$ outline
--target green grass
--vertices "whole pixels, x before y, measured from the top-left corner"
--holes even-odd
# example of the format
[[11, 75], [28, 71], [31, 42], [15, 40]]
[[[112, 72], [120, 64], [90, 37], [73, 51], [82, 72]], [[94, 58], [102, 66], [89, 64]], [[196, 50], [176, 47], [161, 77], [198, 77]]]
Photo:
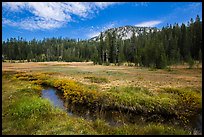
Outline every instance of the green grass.
[[175, 96], [175, 98], [177, 98], [179, 105], [177, 105], [176, 109], [178, 113], [176, 114], [181, 117], [181, 118], [186, 117], [186, 118], [191, 117], [198, 114], [202, 112], [202, 95], [201, 91], [196, 90], [191, 88], [164, 88], [164, 92], [168, 93], [166, 94], [171, 94]]
[[[126, 134], [138, 135], [149, 134], [191, 134], [181, 127], [177, 127], [169, 124], [152, 123], [129, 124], [116, 127], [110, 126], [108, 123], [100, 119], [93, 121], [88, 121], [82, 118], [69, 116], [63, 111], [52, 106], [52, 104], [47, 100], [40, 97], [40, 94], [42, 89], [40, 84], [44, 83], [65, 89], [69, 94], [83, 98], [83, 97], [88, 96], [85, 98], [100, 101], [100, 103], [110, 105], [122, 105], [134, 107], [138, 110], [140, 110], [146, 113], [155, 111], [159, 113], [161, 111], [174, 113], [178, 111], [174, 109], [177, 105], [181, 95], [182, 95], [183, 91], [169, 90], [166, 89], [165, 91], [156, 95], [149, 91], [148, 89], [136, 87], [123, 87], [113, 88], [108, 91], [100, 92], [94, 92], [97, 88], [92, 89], [90, 88], [86, 88], [86, 85], [81, 85], [71, 81], [59, 81], [55, 83], [57, 79], [52, 78], [47, 74], [43, 74], [39, 73], [30, 75], [22, 74], [7, 73], [3, 72], [2, 95], [2, 134], [6, 135], [7, 134], [62, 134]], [[199, 96], [191, 94], [189, 89], [185, 95], [189, 98], [194, 97], [194, 101], [197, 102]], [[195, 105], [193, 109], [195, 109], [200, 105]], [[73, 88], [70, 88], [69, 82], [70, 82]], [[68, 83], [63, 86], [63, 82]]]
[[3, 89], [2, 124], [2, 134], [59, 134], [97, 134], [92, 128], [89, 122], [84, 120], [80, 118], [69, 117], [66, 113], [52, 106], [49, 101], [40, 97], [38, 93], [40, 89], [36, 88], [36, 86], [31, 83], [25, 81], [21, 82], [16, 80], [10, 80], [3, 78]]
[[167, 125], [156, 123], [151, 123], [147, 124], [147, 122], [145, 125], [139, 124], [133, 124], [125, 125], [117, 127], [113, 127], [109, 125], [104, 121], [99, 119], [97, 119], [93, 124], [95, 128], [99, 133], [107, 135], [186, 135], [191, 133], [189, 132], [184, 130], [178, 127], [170, 126], [172, 125]]
[[162, 91], [156, 94], [151, 92], [144, 88], [132, 87], [116, 87], [118, 88], [114, 88], [110, 89], [107, 93], [107, 96], [110, 100], [106, 102], [114, 102], [113, 105], [118, 106], [125, 106], [130, 108], [143, 114], [143, 115], [150, 116], [151, 114], [162, 115], [168, 117], [168, 116], [172, 116], [181, 121], [181, 122], [185, 124], [189, 124], [189, 119], [194, 116], [200, 113], [201, 113], [202, 107], [202, 97], [200, 92], [193, 89], [184, 88], [186, 89], [178, 88], [166, 88]]
[[134, 87], [116, 87], [118, 88], [113, 88], [108, 91], [108, 95], [109, 97], [116, 106], [126, 106], [133, 109], [133, 110], [144, 113], [142, 114], [144, 115], [149, 113], [164, 114], [162, 113], [169, 114], [173, 111], [170, 109], [173, 109], [177, 103], [178, 101], [173, 97], [175, 96], [168, 94], [164, 94], [162, 93], [158, 95], [154, 95], [153, 93], [148, 90], [144, 88]]
[[[188, 119], [193, 116], [197, 114], [197, 110], [201, 110], [202, 106], [201, 105], [201, 95], [199, 91], [192, 89], [179, 89], [165, 88], [164, 90], [157, 93], [151, 92], [145, 88], [129, 86], [131, 87], [114, 87], [107, 91], [101, 92], [97, 91], [97, 88], [91, 88], [83, 84], [76, 82], [72, 80], [62, 79], [56, 79], [52, 78], [44, 73], [38, 73], [30, 74], [24, 73], [20, 73], [13, 76], [20, 80], [30, 80], [36, 84], [45, 84], [57, 88], [63, 92], [66, 99], [68, 99], [70, 103], [74, 104], [78, 104], [91, 106], [94, 108], [98, 106], [103, 106], [107, 107], [123, 109], [124, 108], [128, 109], [137, 113], [141, 113], [146, 116], [152, 115], [165, 116], [172, 116], [182, 121], [187, 124], [189, 123]], [[102, 78], [90, 77], [86, 78], [96, 79], [98, 83]]]

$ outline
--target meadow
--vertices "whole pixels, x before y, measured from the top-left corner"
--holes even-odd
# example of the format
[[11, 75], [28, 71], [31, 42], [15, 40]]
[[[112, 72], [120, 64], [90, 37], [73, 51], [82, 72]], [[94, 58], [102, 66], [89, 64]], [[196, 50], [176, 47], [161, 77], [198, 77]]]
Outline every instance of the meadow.
[[[192, 123], [194, 118], [202, 112], [202, 65], [189, 69], [187, 65], [182, 65], [172, 66], [167, 69], [153, 69], [130, 66], [126, 64], [119, 66], [109, 65], [111, 66], [95, 65], [91, 62], [40, 62], [16, 63], [2, 62], [2, 134], [79, 134], [132, 134], [136, 135], [151, 134], [195, 134]], [[98, 118], [94, 120], [89, 120], [82, 117], [78, 117], [69, 115], [65, 112], [58, 108], [54, 107], [50, 101], [41, 97], [41, 92], [44, 86], [53, 87], [63, 94], [63, 98], [67, 101], [67, 104], [77, 107], [80, 106], [92, 110], [99, 110], [114, 111], [119, 113], [123, 116], [120, 120], [119, 116], [116, 122], [123, 123], [118, 126], [111, 126], [108, 122], [103, 119]], [[132, 122], [125, 119], [126, 115], [131, 116]]]

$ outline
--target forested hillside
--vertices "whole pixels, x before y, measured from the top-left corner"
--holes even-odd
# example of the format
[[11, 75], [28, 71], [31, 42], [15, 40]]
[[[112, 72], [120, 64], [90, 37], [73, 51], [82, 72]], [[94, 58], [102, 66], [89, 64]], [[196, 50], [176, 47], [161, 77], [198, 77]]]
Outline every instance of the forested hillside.
[[2, 41], [2, 53], [3, 59], [10, 60], [23, 60], [40, 62], [43, 61], [92, 61], [96, 64], [105, 64], [114, 63], [118, 65], [124, 62], [129, 62], [133, 63], [137, 66], [153, 67], [160, 68], [164, 68], [169, 65], [185, 62], [193, 63], [195, 61], [202, 61], [202, 23], [200, 19], [198, 15], [195, 20], [191, 19], [186, 26], [185, 24], [179, 25], [177, 24], [164, 26], [160, 31], [156, 30], [149, 31], [148, 33], [144, 31], [142, 34], [136, 36], [134, 30], [130, 39], [117, 38], [117, 33], [114, 31], [108, 31], [104, 39], [102, 34], [99, 36], [100, 40], [96, 41], [85, 40], [81, 41], [72, 39], [64, 38], [50, 38], [39, 40], [34, 39], [30, 41], [26, 41], [25, 39], [21, 38], [11, 38], [6, 41]]

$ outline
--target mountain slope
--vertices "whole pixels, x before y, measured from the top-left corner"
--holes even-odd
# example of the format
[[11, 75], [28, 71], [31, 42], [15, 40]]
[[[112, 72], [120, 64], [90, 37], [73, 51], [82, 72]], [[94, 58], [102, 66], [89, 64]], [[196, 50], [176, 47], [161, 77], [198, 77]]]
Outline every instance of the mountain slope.
[[[122, 26], [124, 27], [112, 28], [107, 30], [103, 32], [102, 33], [103, 40], [105, 40], [105, 38], [108, 32], [112, 33], [114, 31], [116, 32], [116, 36], [117, 38], [121, 38], [122, 40], [129, 39], [130, 39], [133, 33], [133, 31], [135, 31], [135, 35], [138, 36], [143, 33], [145, 32], [148, 33], [151, 31], [155, 30], [159, 30], [158, 29], [154, 27], [155, 28], [151, 27], [143, 27], [127, 26]], [[88, 40], [93, 41], [99, 41], [100, 37], [100, 33], [99, 35], [94, 37]]]

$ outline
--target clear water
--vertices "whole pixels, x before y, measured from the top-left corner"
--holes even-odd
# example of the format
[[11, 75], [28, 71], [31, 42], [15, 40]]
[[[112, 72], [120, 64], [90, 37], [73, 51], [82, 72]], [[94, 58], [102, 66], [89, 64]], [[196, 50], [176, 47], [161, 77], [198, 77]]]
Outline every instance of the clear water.
[[64, 105], [64, 101], [59, 97], [61, 96], [57, 95], [57, 93], [55, 89], [51, 88], [45, 88], [47, 89], [43, 89], [42, 92], [42, 97], [50, 100], [52, 104], [56, 107], [60, 108], [64, 110], [66, 110], [66, 107]]

